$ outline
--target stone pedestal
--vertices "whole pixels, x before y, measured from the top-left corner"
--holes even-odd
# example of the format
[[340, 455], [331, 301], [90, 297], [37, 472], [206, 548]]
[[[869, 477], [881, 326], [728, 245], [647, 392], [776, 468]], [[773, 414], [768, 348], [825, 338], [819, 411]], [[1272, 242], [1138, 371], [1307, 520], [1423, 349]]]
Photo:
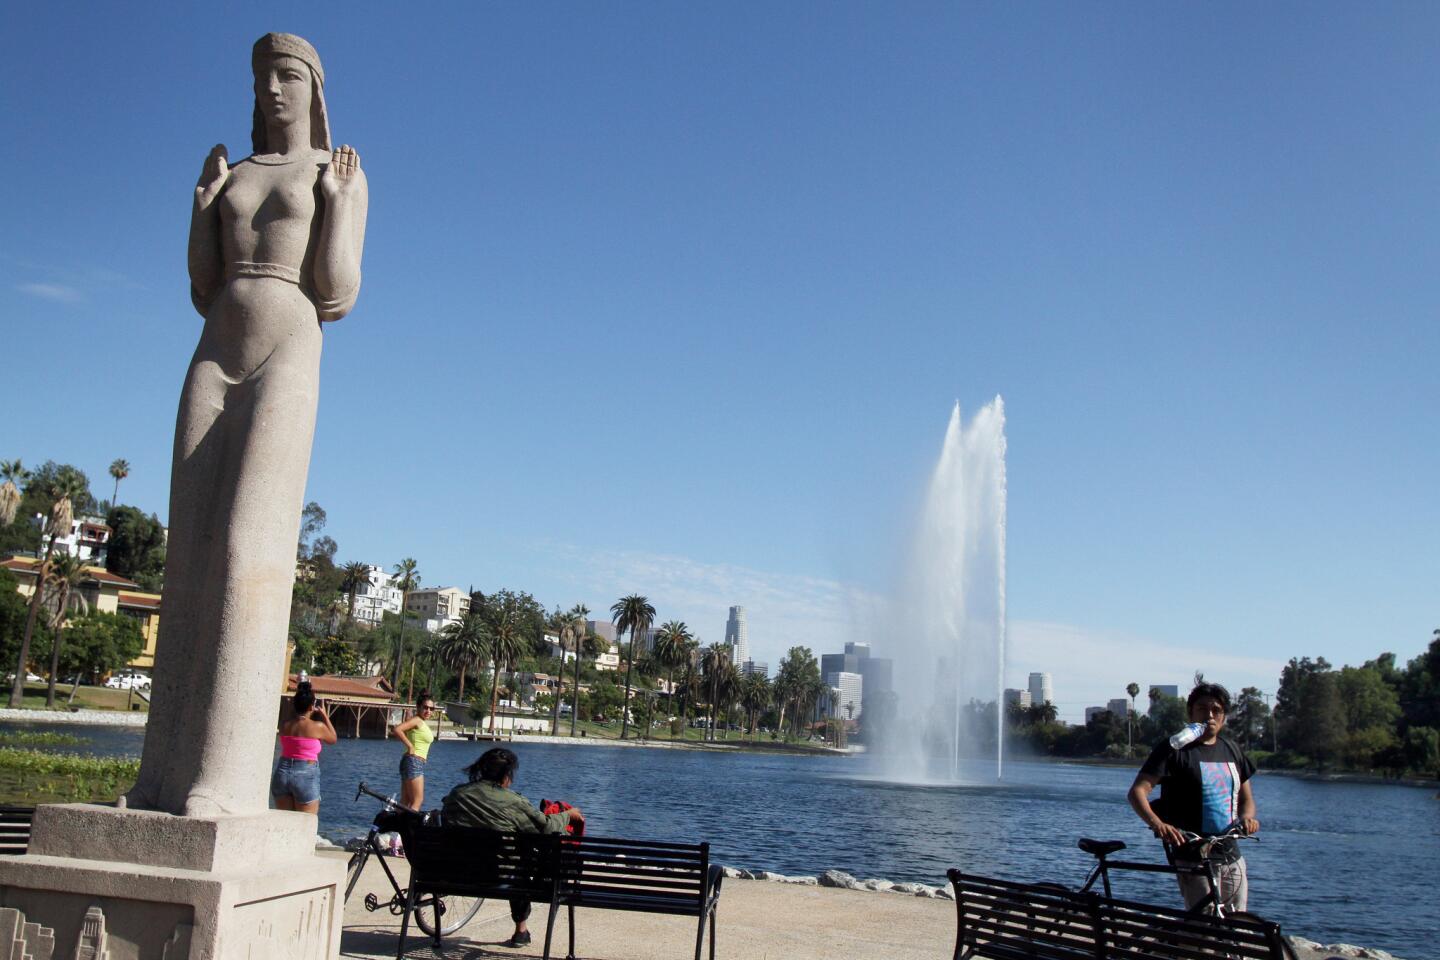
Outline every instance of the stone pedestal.
[[338, 955], [343, 909], [344, 858], [317, 855], [315, 816], [277, 810], [246, 816], [207, 818], [180, 817], [156, 812], [73, 804], [38, 807], [27, 856], [0, 858], [0, 960], [328, 960]]

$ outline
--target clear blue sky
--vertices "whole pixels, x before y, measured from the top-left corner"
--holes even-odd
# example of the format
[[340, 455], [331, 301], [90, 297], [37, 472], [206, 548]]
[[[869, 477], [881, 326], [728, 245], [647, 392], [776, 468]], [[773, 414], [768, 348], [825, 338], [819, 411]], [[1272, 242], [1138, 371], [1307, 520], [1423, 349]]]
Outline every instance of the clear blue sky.
[[327, 329], [321, 409], [307, 496], [325, 506], [341, 560], [418, 560], [426, 584], [530, 589], [545, 604], [605, 606], [632, 590], [717, 641], [728, 603], [747, 605], [755, 656], [775, 662], [791, 642], [826, 650], [871, 633], [876, 599], [891, 591], [909, 525], [955, 398], [968, 411], [1003, 393], [1009, 418], [1011, 679], [1048, 668], [1066, 718], [1136, 682], [1185, 684], [1192, 672], [1272, 691], [1281, 661], [1303, 653], [1355, 664], [1385, 649], [1413, 657], [1439, 625], [1440, 331], [1440, 8], [1430, 5], [729, 4], [158, 5], [27, 4], [10, 10], [0, 71], [0, 319], [4, 359], [0, 456], [77, 463], [108, 497], [107, 463], [130, 460], [121, 499], [165, 515], [174, 408], [201, 322], [188, 303], [184, 250], [192, 185], [212, 143], [248, 154], [251, 42], [269, 29], [304, 34], [322, 53], [334, 137], [359, 149], [372, 194], [361, 300], [351, 316]]

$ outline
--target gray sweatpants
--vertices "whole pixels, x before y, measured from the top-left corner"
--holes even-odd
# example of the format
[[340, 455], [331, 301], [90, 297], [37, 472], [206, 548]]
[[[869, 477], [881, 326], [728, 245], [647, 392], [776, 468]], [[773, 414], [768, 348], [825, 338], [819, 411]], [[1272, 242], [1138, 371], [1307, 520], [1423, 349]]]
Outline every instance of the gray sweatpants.
[[[1248, 880], [1246, 863], [1243, 857], [1232, 863], [1221, 865], [1218, 869], [1216, 897], [1228, 914], [1247, 910]], [[1187, 909], [1192, 909], [1209, 895], [1209, 885], [1205, 874], [1184, 873], [1177, 876], [1181, 893]], [[1212, 907], [1205, 912], [1214, 912]]]

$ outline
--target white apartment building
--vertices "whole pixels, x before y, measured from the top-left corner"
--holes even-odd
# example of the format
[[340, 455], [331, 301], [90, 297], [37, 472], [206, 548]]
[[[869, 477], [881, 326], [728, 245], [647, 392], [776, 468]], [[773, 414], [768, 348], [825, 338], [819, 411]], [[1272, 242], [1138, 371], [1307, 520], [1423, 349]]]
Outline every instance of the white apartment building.
[[354, 617], [357, 622], [372, 626], [378, 625], [382, 621], [384, 612], [389, 612], [396, 615], [400, 614], [403, 595], [392, 577], [380, 566], [370, 565], [368, 581], [360, 585], [356, 592]]
[[459, 622], [470, 610], [470, 598], [468, 593], [456, 587], [440, 587], [438, 588], [424, 588], [411, 591], [406, 601], [406, 609], [412, 614], [428, 620], [438, 621], [437, 630], [449, 624]]
[[[87, 515], [73, 519], [69, 531], [54, 540], [54, 550], [56, 554], [67, 554], [91, 565], [102, 567], [106, 564], [109, 542], [112, 532], [102, 516]], [[47, 517], [37, 514], [35, 519], [39, 526], [44, 529]], [[42, 549], [50, 540], [46, 535], [42, 540]]]
[[606, 651], [597, 658], [594, 665], [597, 670], [604, 671], [619, 671], [621, 663], [618, 645], [611, 643]]

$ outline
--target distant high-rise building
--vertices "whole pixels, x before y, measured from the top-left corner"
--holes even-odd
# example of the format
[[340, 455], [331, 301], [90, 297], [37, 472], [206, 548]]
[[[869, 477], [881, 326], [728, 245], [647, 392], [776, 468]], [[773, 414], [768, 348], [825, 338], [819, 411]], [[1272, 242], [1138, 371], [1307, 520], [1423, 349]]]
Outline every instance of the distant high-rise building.
[[1149, 688], [1151, 695], [1157, 692], [1165, 696], [1176, 698], [1179, 696], [1179, 689], [1177, 685], [1151, 685]]
[[852, 653], [835, 653], [833, 654], [822, 654], [820, 658], [820, 673], [822, 678], [837, 672], [859, 673], [858, 658]]
[[606, 621], [586, 620], [587, 631], [607, 644], [617, 644], [617, 638], [615, 626], [612, 622]]
[[1004, 692], [1004, 701], [1006, 705], [1017, 704], [1022, 708], [1027, 708], [1031, 706], [1031, 696], [1028, 690], [1008, 688]]
[[726, 627], [724, 643], [731, 647], [732, 661], [737, 666], [744, 664], [749, 658], [748, 639], [748, 631], [744, 606], [730, 606]]
[[1129, 707], [1129, 701], [1123, 698], [1108, 700], [1107, 709], [1117, 717], [1122, 719], [1128, 717]]
[[870, 646], [868, 643], [846, 642], [844, 649], [844, 653], [855, 655], [859, 660], [864, 660], [870, 657]]
[[863, 679], [863, 693], [866, 699], [893, 692], [893, 659], [867, 657], [858, 659], [858, 671]]
[[1100, 706], [1091, 706], [1085, 708], [1084, 716], [1087, 726], [1095, 717], [1108, 712], [1108, 708]]
[[740, 667], [741, 675], [750, 675], [754, 674], [764, 677], [768, 677], [768, 663], [766, 662], [747, 659]]
[[1054, 702], [1051, 677], [1048, 672], [1033, 672], [1029, 674], [1028, 685], [1031, 703], [1035, 705]]
[[863, 710], [863, 677], [857, 672], [838, 671], [822, 675], [826, 686], [840, 690], [840, 696], [835, 705], [835, 714], [850, 719], [859, 719]]

